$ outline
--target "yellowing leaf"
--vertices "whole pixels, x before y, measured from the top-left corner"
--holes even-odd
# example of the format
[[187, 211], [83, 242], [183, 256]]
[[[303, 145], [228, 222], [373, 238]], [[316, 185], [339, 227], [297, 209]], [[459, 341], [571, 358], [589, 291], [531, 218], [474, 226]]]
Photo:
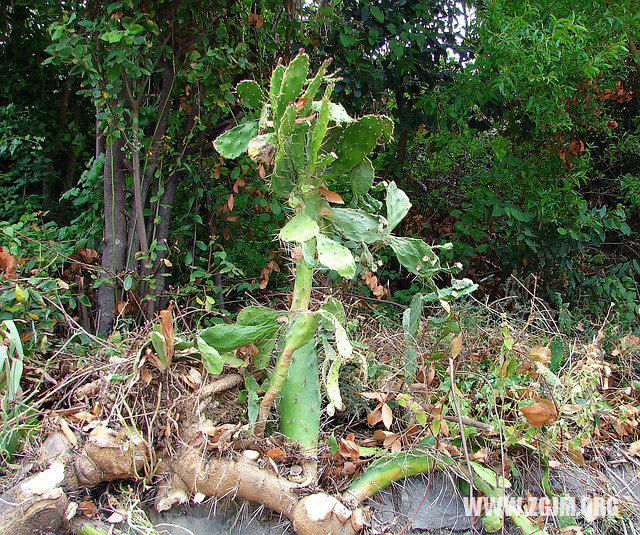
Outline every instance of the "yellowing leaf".
[[456, 359], [459, 355], [461, 351], [462, 345], [463, 335], [461, 331], [458, 335], [451, 340], [451, 358]]

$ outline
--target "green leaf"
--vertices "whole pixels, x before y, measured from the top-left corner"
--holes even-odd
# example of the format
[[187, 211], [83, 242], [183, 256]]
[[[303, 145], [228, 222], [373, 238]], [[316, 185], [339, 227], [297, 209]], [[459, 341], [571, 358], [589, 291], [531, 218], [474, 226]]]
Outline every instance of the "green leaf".
[[492, 470], [485, 467], [474, 461], [469, 461], [472, 469], [481, 479], [490, 485], [493, 489], [511, 488], [511, 483], [506, 479], [502, 477], [496, 473]]
[[384, 221], [382, 218], [357, 209], [343, 208], [333, 208], [327, 217], [333, 226], [345, 239], [360, 243], [370, 244], [381, 240], [385, 236]]
[[257, 122], [252, 121], [237, 126], [221, 134], [213, 143], [215, 148], [223, 158], [235, 159], [247, 151], [249, 142], [256, 137], [258, 129]]
[[123, 287], [125, 291], [130, 291], [133, 285], [133, 278], [130, 274], [125, 277], [125, 278], [123, 282]]
[[271, 329], [262, 336], [253, 342], [258, 350], [258, 354], [253, 356], [252, 360], [255, 367], [260, 370], [264, 369], [269, 365], [275, 344], [277, 340], [277, 331], [281, 328], [282, 324], [278, 322], [278, 318], [284, 315], [281, 312], [264, 307], [250, 306], [245, 308], [238, 314], [237, 323], [241, 325], [263, 326]]
[[415, 374], [417, 367], [418, 357], [417, 350], [415, 345], [410, 345], [406, 350], [404, 357], [404, 372], [407, 382], [415, 382]]
[[329, 436], [327, 444], [329, 448], [330, 453], [333, 455], [337, 454], [339, 450], [339, 446], [338, 445], [337, 440], [333, 432], [331, 432], [333, 433]]
[[198, 337], [221, 353], [229, 352], [254, 342], [262, 337], [273, 333], [273, 327], [269, 325], [259, 325], [255, 326], [234, 324], [220, 324], [203, 330]]
[[254, 80], [244, 80], [239, 82], [236, 89], [238, 95], [244, 105], [258, 110], [262, 105], [263, 95], [260, 86]]
[[252, 427], [256, 423], [259, 411], [259, 397], [257, 392], [259, 387], [258, 383], [249, 371], [245, 371], [244, 375], [245, 379], [245, 385], [248, 395], [248, 412], [249, 422]]
[[351, 172], [350, 177], [350, 181], [353, 192], [358, 195], [363, 195], [367, 193], [373, 184], [374, 176], [374, 169], [371, 161], [367, 158], [365, 158], [362, 163], [355, 167]]
[[303, 243], [316, 236], [319, 234], [319, 226], [315, 221], [305, 214], [297, 214], [282, 228], [279, 235], [282, 240], [289, 242]]
[[198, 336], [196, 340], [198, 350], [200, 353], [205, 369], [212, 374], [219, 374], [222, 372], [224, 364], [222, 357], [218, 351], [204, 340], [201, 336]]
[[339, 37], [342, 44], [345, 48], [349, 48], [356, 43], [356, 39], [351, 35], [344, 33], [340, 33]]
[[402, 221], [409, 211], [412, 205], [407, 195], [400, 189], [396, 185], [394, 181], [393, 181], [387, 186], [386, 199], [387, 220], [391, 231]]
[[277, 319], [287, 314], [285, 313], [265, 307], [255, 306], [247, 306], [241, 310], [237, 317], [237, 322], [239, 325], [260, 326], [266, 326], [275, 328], [277, 330], [280, 325]]
[[339, 322], [343, 323], [346, 319], [346, 315], [344, 307], [340, 301], [333, 297], [329, 297], [326, 303], [323, 304], [321, 308], [332, 314], [337, 318]]
[[405, 340], [409, 343], [413, 343], [417, 334], [421, 318], [423, 306], [423, 301], [422, 294], [418, 293], [413, 296], [409, 307], [403, 312], [403, 322], [402, 320]]
[[389, 243], [397, 257], [400, 264], [413, 274], [420, 276], [431, 276], [440, 270], [438, 258], [430, 247], [423, 241], [419, 239], [390, 236]]
[[383, 23], [384, 21], [384, 15], [380, 9], [376, 6], [372, 5], [371, 7], [370, 5], [370, 11], [373, 16], [379, 23]]
[[132, 35], [135, 35], [140, 33], [144, 31], [144, 29], [142, 25], [136, 23], [134, 24], [133, 24], [127, 28], [127, 32]]
[[125, 35], [123, 31], [116, 30], [112, 30], [103, 34], [100, 36], [101, 40], [105, 41], [111, 44], [117, 43], [122, 40]]
[[150, 340], [156, 354], [156, 357], [160, 365], [162, 370], [167, 370], [169, 364], [164, 350], [164, 344], [165, 338], [163, 334], [159, 331], [159, 326], [156, 326], [150, 334]]
[[356, 269], [354, 258], [350, 250], [337, 242], [321, 234], [317, 234], [317, 241], [318, 258], [321, 264], [338, 272], [343, 277], [350, 279], [354, 277]]
[[317, 312], [325, 322], [321, 324], [330, 330], [334, 332], [336, 343], [337, 353], [346, 358], [350, 358], [353, 352], [353, 348], [346, 331], [340, 320], [333, 314], [326, 309], [322, 308]]

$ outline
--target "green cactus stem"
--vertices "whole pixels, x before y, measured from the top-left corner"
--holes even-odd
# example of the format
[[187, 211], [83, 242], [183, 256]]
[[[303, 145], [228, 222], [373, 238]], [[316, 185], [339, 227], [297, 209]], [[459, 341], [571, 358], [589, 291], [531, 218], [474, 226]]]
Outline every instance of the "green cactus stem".
[[278, 410], [280, 417], [280, 429], [287, 437], [301, 445], [306, 453], [314, 456], [317, 451], [321, 410], [321, 401], [317, 354], [315, 347], [315, 342], [313, 339], [301, 348], [295, 351], [293, 360], [289, 368], [287, 379], [282, 389], [280, 402]]
[[[343, 496], [344, 501], [354, 507], [376, 494], [394, 482], [407, 477], [430, 472], [434, 470], [456, 466], [455, 461], [447, 457], [440, 457], [436, 459], [421, 452], [409, 451], [381, 458], [372, 464], [360, 478], [353, 482]], [[514, 509], [509, 509], [506, 513], [514, 524], [518, 527], [523, 535], [549, 535], [546, 530], [536, 525], [528, 518]], [[503, 495], [503, 489], [495, 487], [474, 473], [473, 478], [473, 485], [487, 497], [498, 497]], [[457, 467], [462, 471], [466, 473], [465, 467]]]
[[440, 467], [439, 461], [432, 457], [419, 452], [406, 452], [387, 457], [383, 457], [373, 463], [360, 478], [354, 481], [345, 493], [343, 497], [347, 503], [356, 506], [366, 499], [372, 497], [380, 491], [384, 489], [394, 482], [411, 476], [430, 472]]
[[[274, 370], [269, 387], [260, 404], [255, 432], [257, 436], [263, 436], [266, 422], [269, 417], [272, 405], [280, 393], [287, 378], [289, 369], [294, 357], [294, 352], [308, 342], [315, 335], [316, 325], [315, 317], [312, 322], [305, 320], [310, 316], [308, 312], [311, 292], [313, 269], [306, 264], [305, 259], [298, 260], [292, 299], [291, 311], [293, 315], [285, 340], [284, 347]], [[304, 317], [305, 321], [297, 319]]]

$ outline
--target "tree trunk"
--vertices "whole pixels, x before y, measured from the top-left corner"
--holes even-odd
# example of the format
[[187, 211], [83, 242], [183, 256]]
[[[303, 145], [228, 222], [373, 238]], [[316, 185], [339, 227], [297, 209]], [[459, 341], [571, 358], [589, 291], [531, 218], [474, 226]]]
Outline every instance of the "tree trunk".
[[126, 188], [124, 169], [123, 141], [119, 139], [106, 144], [104, 172], [104, 200], [105, 220], [101, 276], [104, 280], [103, 284], [98, 288], [98, 306], [99, 310], [98, 333], [107, 336], [113, 327], [115, 316], [115, 311], [119, 290], [116, 275], [124, 270], [126, 259], [127, 236], [126, 219]]
[[398, 143], [396, 155], [396, 164], [401, 171], [406, 158], [409, 132], [409, 107], [404, 91], [403, 87], [397, 87], [395, 93], [397, 109], [398, 125]]
[[[61, 151], [64, 131], [67, 123], [67, 113], [70, 99], [73, 77], [69, 76], [64, 81], [62, 93], [60, 99], [60, 106], [58, 112], [57, 133], [55, 138], [52, 158], [54, 162]], [[42, 184], [42, 190], [43, 206], [44, 210], [48, 210], [52, 207], [54, 184], [45, 178]]]
[[153, 264], [153, 271], [155, 275], [155, 287], [149, 293], [149, 297], [154, 296], [156, 299], [149, 299], [145, 307], [146, 315], [148, 319], [152, 319], [154, 314], [166, 306], [167, 299], [161, 297], [165, 287], [165, 276], [166, 266], [164, 261], [168, 257], [169, 251], [169, 242], [168, 242], [173, 204], [174, 202], [178, 184], [184, 177], [184, 172], [176, 172], [170, 178], [166, 184], [164, 193], [157, 207], [157, 213], [160, 219], [156, 229], [155, 239], [158, 247], [156, 250], [157, 257]]
[[100, 128], [100, 120], [98, 117], [100, 110], [97, 106], [96, 108], [95, 136], [95, 159], [99, 158], [100, 155], [104, 153], [105, 149], [104, 136], [104, 132]]
[[78, 133], [81, 115], [81, 107], [79, 102], [77, 102], [74, 107], [73, 112], [73, 131], [71, 145], [69, 148], [69, 153], [65, 172], [64, 185], [64, 190], [67, 191], [73, 186], [78, 155], [77, 151], [73, 146]]
[[396, 155], [396, 162], [400, 169], [403, 167], [406, 157], [407, 148], [408, 142], [408, 136], [409, 132], [405, 129], [401, 129], [398, 138], [398, 143]]

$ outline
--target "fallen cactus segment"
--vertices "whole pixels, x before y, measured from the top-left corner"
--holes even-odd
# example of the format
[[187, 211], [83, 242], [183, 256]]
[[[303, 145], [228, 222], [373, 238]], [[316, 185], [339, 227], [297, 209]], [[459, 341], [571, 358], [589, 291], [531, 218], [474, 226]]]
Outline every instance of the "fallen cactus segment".
[[[488, 469], [479, 467], [484, 477], [475, 472], [469, 476], [464, 467], [452, 459], [441, 455], [436, 457], [428, 452], [418, 451], [408, 451], [380, 458], [370, 465], [362, 476], [353, 482], [343, 496], [344, 502], [353, 507], [357, 507], [368, 498], [372, 497], [392, 483], [415, 475], [428, 473], [433, 471], [447, 468], [456, 470], [466, 475], [468, 480], [472, 480], [475, 487], [488, 497], [496, 497], [504, 496], [504, 489], [493, 485], [487, 481], [486, 472], [492, 472]], [[535, 524], [521, 512], [509, 508], [505, 513], [520, 530], [523, 535], [548, 535], [547, 531]], [[490, 478], [500, 483], [501, 479], [497, 474], [492, 473]]]

